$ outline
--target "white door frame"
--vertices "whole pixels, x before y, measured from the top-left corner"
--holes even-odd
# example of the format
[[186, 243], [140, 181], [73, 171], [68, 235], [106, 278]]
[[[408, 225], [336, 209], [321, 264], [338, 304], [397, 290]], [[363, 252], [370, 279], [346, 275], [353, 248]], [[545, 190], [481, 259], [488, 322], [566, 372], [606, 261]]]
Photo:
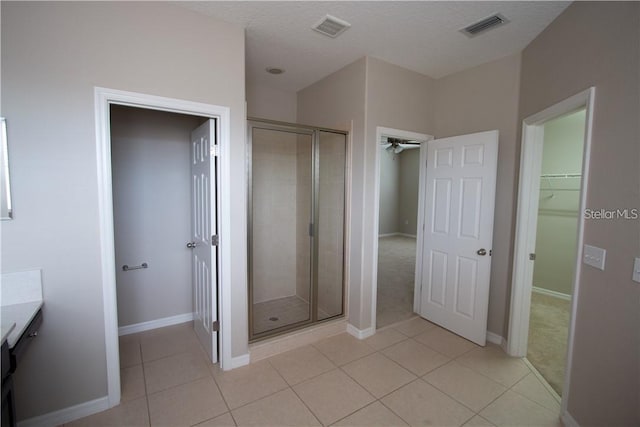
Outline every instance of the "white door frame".
[[421, 276], [422, 266], [422, 250], [420, 242], [422, 241], [423, 232], [421, 224], [424, 224], [424, 199], [423, 190], [426, 177], [426, 168], [422, 166], [426, 164], [426, 143], [435, 138], [430, 135], [384, 127], [376, 127], [376, 148], [374, 153], [375, 161], [375, 188], [374, 205], [373, 209], [374, 215], [373, 227], [370, 232], [374, 236], [373, 241], [371, 281], [372, 291], [371, 324], [372, 331], [376, 331], [377, 286], [379, 227], [380, 180], [380, 142], [382, 137], [385, 136], [417, 141], [421, 141], [420, 152], [419, 193], [418, 206], [416, 247], [416, 263], [414, 299], [414, 312], [417, 311], [420, 305], [420, 289], [418, 277]]
[[220, 362], [223, 369], [232, 366], [231, 343], [231, 291], [230, 274], [231, 268], [230, 257], [230, 155], [230, 108], [226, 107], [124, 91], [94, 87], [96, 142], [99, 213], [99, 221], [105, 336], [109, 408], [119, 404], [121, 396], [116, 287], [112, 185], [110, 120], [110, 105], [114, 104], [156, 110], [209, 117], [218, 119], [220, 140], [218, 140], [220, 169], [218, 173], [219, 204], [218, 215], [220, 226], [219, 239], [220, 257], [219, 261], [220, 295], [218, 306], [220, 325]]
[[580, 279], [584, 232], [584, 211], [586, 207], [592, 128], [595, 87], [590, 88], [523, 120], [522, 129], [522, 140], [515, 242], [513, 261], [512, 292], [509, 326], [508, 352], [510, 356], [522, 357], [526, 356], [528, 335], [533, 272], [533, 264], [529, 259], [529, 253], [535, 253], [535, 247], [539, 193], [539, 177], [541, 172], [544, 131], [543, 127], [546, 122], [581, 108], [586, 108], [586, 116], [582, 170], [576, 258], [574, 269], [574, 275], [565, 377], [562, 402], [563, 414], [567, 409], [566, 405], [569, 389], [576, 314]]

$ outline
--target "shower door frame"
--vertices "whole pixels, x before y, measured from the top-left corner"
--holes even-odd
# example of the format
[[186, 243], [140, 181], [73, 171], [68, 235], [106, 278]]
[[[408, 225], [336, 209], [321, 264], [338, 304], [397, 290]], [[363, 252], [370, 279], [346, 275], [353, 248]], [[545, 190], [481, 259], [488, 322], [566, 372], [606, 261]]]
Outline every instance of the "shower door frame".
[[[346, 300], [346, 272], [344, 268], [346, 264], [347, 248], [346, 241], [348, 174], [347, 166], [349, 133], [345, 131], [248, 117], [247, 122], [247, 161], [246, 165], [247, 179], [247, 265], [248, 291], [248, 331], [250, 343], [280, 335], [312, 325], [334, 320], [345, 316]], [[310, 311], [309, 319], [276, 328], [258, 333], [254, 333], [253, 297], [254, 293], [252, 268], [253, 262], [253, 184], [252, 180], [253, 132], [255, 128], [266, 130], [277, 131], [311, 136], [311, 158], [312, 162], [311, 181], [311, 215], [309, 219], [311, 224], [310, 279], [309, 301]], [[320, 172], [319, 161], [321, 132], [340, 134], [345, 136], [344, 148], [345, 152], [344, 177], [343, 216], [342, 267], [342, 301], [340, 314], [318, 320], [318, 252], [319, 206], [318, 201]]]

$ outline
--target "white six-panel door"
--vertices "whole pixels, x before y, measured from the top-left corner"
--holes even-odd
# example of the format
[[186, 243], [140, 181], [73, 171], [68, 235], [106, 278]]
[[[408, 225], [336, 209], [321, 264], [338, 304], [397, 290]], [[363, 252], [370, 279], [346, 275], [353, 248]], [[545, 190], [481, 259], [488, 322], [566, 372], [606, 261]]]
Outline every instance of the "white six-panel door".
[[214, 364], [218, 361], [217, 333], [213, 327], [213, 323], [217, 321], [217, 253], [218, 247], [213, 245], [212, 236], [217, 235], [216, 226], [217, 222], [215, 158], [212, 154], [215, 142], [216, 123], [214, 119], [210, 119], [192, 132], [191, 137], [191, 169], [192, 181], [191, 185], [192, 215], [191, 221], [192, 231], [191, 241], [188, 245], [192, 251], [192, 277], [195, 315], [194, 322], [194, 328], [198, 338]]
[[428, 141], [425, 193], [425, 215], [421, 285], [421, 316], [480, 345], [485, 345], [486, 338], [494, 212], [498, 142], [498, 130]]

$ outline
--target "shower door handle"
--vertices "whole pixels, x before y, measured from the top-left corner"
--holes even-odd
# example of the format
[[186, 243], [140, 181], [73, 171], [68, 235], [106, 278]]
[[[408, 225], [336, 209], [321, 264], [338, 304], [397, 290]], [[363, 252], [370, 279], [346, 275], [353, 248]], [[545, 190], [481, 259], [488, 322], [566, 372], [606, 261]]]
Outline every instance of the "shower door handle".
[[193, 242], [188, 242], [186, 245], [186, 247], [192, 249], [196, 247], [197, 245], [197, 243], [192, 241]]

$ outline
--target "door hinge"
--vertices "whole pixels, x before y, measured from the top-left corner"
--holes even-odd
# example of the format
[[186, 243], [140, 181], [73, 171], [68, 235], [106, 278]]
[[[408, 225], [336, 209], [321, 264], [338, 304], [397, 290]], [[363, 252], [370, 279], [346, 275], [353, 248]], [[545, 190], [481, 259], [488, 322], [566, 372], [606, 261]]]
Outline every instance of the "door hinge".
[[213, 156], [218, 156], [219, 154], [218, 145], [212, 145], [210, 150], [210, 154]]
[[530, 253], [529, 256], [529, 260], [536, 260], [536, 254], [534, 253]]
[[217, 235], [212, 235], [211, 238], [211, 242], [212, 246], [218, 246], [219, 244], [219, 236]]
[[219, 332], [219, 320], [218, 322], [217, 320], [212, 322], [212, 331], [215, 332]]

